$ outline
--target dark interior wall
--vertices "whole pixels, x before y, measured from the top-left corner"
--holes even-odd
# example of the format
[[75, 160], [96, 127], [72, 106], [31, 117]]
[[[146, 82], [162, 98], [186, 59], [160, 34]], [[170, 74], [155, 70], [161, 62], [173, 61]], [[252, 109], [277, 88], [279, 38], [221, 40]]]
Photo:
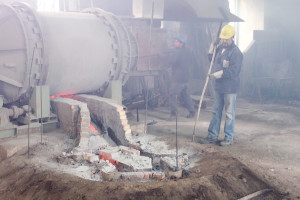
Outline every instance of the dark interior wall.
[[296, 0], [265, 0], [265, 9], [264, 18], [265, 30], [254, 31], [254, 45], [245, 53], [244, 72], [247, 76], [244, 77], [244, 85], [242, 93], [260, 100], [270, 101], [287, 102], [295, 100], [300, 100], [300, 71], [299, 67], [300, 63], [300, 58], [299, 54], [300, 46], [300, 28], [297, 21], [300, 16], [299, 10], [300, 6], [300, 1]]
[[298, 21], [300, 17], [299, 7], [300, 8], [300, 0], [284, 0], [286, 1], [278, 0], [267, 0], [265, 8], [265, 30], [276, 30], [278, 33], [280, 38], [279, 39], [281, 43], [285, 46], [285, 50], [286, 51], [282, 52], [281, 59], [287, 60], [291, 62], [293, 66], [290, 73], [296, 78], [295, 84], [296, 83], [294, 87], [297, 89], [300, 89], [300, 82], [298, 77], [300, 77], [300, 58], [299, 54], [300, 48], [300, 28]]

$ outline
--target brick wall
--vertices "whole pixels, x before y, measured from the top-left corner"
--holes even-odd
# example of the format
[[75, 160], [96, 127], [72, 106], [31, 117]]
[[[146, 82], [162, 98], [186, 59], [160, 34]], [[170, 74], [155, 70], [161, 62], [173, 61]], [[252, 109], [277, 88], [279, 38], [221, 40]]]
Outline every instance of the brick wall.
[[122, 105], [117, 104], [115, 100], [89, 95], [78, 95], [73, 98], [80, 101], [81, 101], [87, 104], [88, 107], [91, 114], [91, 117], [95, 123], [99, 122], [106, 128], [109, 130], [109, 136], [119, 145], [129, 146], [129, 139], [131, 135], [131, 129], [127, 119], [126, 113]]
[[76, 139], [77, 143], [77, 145], [81, 148], [86, 149], [88, 148], [88, 144], [90, 132], [90, 113], [86, 104], [72, 99], [67, 98], [63, 98], [57, 97], [59, 98], [52, 99], [51, 102], [51, 106], [53, 110], [53, 111], [57, 116], [60, 123], [60, 127], [73, 139]]

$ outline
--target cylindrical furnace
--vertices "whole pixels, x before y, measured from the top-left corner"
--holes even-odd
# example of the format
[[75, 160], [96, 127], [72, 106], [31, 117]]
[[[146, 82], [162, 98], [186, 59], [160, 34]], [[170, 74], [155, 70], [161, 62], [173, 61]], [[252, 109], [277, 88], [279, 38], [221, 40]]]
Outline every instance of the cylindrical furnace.
[[125, 83], [127, 73], [133, 70], [136, 64], [138, 52], [137, 43], [133, 35], [117, 17], [112, 14], [99, 9], [88, 9], [80, 13], [52, 12], [36, 12], [26, 4], [22, 3], [15, 3], [11, 5], [1, 4], [0, 7], [0, 94], [4, 96], [4, 103], [10, 103], [28, 98], [33, 87], [37, 85], [49, 85], [51, 95], [64, 94], [84, 93], [98, 91], [103, 93], [110, 80], [121, 80]]

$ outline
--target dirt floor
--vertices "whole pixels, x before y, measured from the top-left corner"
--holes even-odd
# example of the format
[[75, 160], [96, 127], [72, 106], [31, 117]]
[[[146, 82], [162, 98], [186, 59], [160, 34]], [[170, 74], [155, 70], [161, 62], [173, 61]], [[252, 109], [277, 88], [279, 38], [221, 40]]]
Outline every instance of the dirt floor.
[[[236, 129], [234, 145], [225, 147], [214, 145], [202, 145], [198, 143], [200, 137], [206, 137], [207, 129], [211, 116], [211, 102], [207, 102], [208, 108], [202, 110], [196, 130], [195, 142], [191, 142], [194, 123], [194, 119], [188, 119], [184, 117], [187, 113], [181, 107], [178, 120], [178, 145], [180, 149], [193, 149], [188, 152], [191, 161], [195, 161], [192, 167], [184, 171], [183, 178], [158, 181], [139, 182], [131, 181], [109, 182], [95, 181], [73, 175], [72, 165], [65, 165], [57, 162], [57, 156], [64, 152], [72, 151], [73, 143], [66, 135], [59, 130], [45, 134], [43, 140], [43, 144], [39, 144], [39, 135], [33, 135], [31, 139], [30, 155], [28, 157], [26, 148], [0, 163], [0, 199], [223, 199], [239, 199], [252, 193], [266, 189], [273, 190], [252, 199], [300, 199], [300, 133], [300, 108], [280, 105], [254, 104], [239, 99], [237, 104]], [[168, 108], [156, 108], [148, 111], [148, 122], [151, 122], [146, 133], [157, 136], [159, 140], [165, 141], [171, 148], [175, 148], [175, 141], [176, 123], [168, 120]], [[144, 122], [136, 122], [136, 110], [128, 114], [133, 127]], [[144, 111], [140, 109], [140, 119], [144, 119]], [[17, 139], [27, 141], [26, 136], [22, 136]], [[224, 136], [222, 132], [220, 139]]]

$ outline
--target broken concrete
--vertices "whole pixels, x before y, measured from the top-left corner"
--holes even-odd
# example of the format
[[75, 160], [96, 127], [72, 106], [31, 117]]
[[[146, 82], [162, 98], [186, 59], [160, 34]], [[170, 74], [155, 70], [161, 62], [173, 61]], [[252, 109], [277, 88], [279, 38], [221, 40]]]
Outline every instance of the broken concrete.
[[79, 148], [84, 149], [88, 149], [88, 144], [90, 132], [90, 113], [88, 109], [86, 104], [72, 99], [59, 97], [51, 100], [51, 104], [52, 108], [57, 115], [58, 119], [60, 123], [60, 127], [66, 132], [69, 134], [70, 138], [76, 139], [78, 144]]
[[[19, 135], [21, 136], [2, 139], [0, 141], [0, 161], [4, 160], [11, 157], [17, 153], [28, 148], [28, 135]], [[40, 143], [41, 139], [41, 135], [37, 133], [33, 133], [35, 134], [30, 134], [30, 138], [29, 145], [37, 144]]]
[[165, 142], [161, 141], [158, 140], [157, 137], [151, 135], [147, 135], [142, 134], [142, 135], [131, 136], [131, 143], [130, 145], [134, 148], [136, 148], [140, 150], [143, 154], [152, 158], [157, 157], [175, 157], [176, 152], [175, 149], [171, 150], [169, 150], [167, 145]]
[[24, 142], [23, 144], [15, 145], [16, 144], [2, 143], [0, 146], [0, 161], [4, 160], [12, 156], [17, 152], [27, 147], [27, 144]]
[[164, 171], [178, 171], [176, 170], [184, 168], [188, 166], [188, 160], [186, 160], [182, 157], [184, 156], [179, 156], [178, 159], [178, 168], [176, 162], [176, 156], [175, 158], [173, 157], [164, 157], [160, 158], [160, 168]]
[[147, 171], [151, 171], [152, 169], [152, 162], [150, 158], [144, 156], [140, 156], [136, 149], [132, 149], [125, 147], [106, 147], [108, 148], [99, 150], [99, 158], [105, 160], [107, 160], [114, 165], [115, 165], [119, 172], [128, 172]]
[[[174, 177], [178, 178], [182, 175], [178, 171], [187, 166], [186, 161], [181, 154], [178, 159], [178, 166], [176, 166], [176, 161], [175, 150], [169, 150], [165, 142], [160, 141], [154, 136], [143, 134], [136, 134], [132, 135], [130, 126], [123, 106], [117, 104], [112, 100], [100, 97], [87, 95], [79, 95], [72, 99], [68, 99], [58, 98], [54, 99], [52, 103], [57, 113], [63, 129], [71, 132], [70, 137], [76, 136], [79, 145], [74, 150], [73, 155], [59, 157], [58, 162], [68, 164], [73, 163], [74, 158], [79, 161], [83, 159], [95, 166], [95, 170], [101, 171], [102, 178], [105, 180], [117, 180], [122, 179], [124, 180], [157, 179], [161, 180], [167, 176], [159, 170], [165, 170], [168, 177]], [[109, 142], [110, 137], [119, 144], [124, 144], [128, 146], [117, 146], [113, 141]], [[102, 126], [102, 131], [98, 130], [97, 124]], [[91, 119], [98, 124], [91, 123]], [[102, 164], [105, 159], [105, 165]], [[103, 136], [111, 136], [106, 138]], [[92, 172], [92, 176], [96, 174]]]

